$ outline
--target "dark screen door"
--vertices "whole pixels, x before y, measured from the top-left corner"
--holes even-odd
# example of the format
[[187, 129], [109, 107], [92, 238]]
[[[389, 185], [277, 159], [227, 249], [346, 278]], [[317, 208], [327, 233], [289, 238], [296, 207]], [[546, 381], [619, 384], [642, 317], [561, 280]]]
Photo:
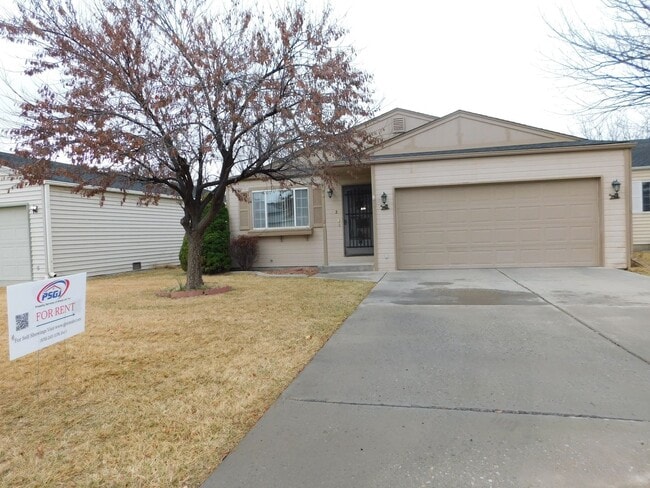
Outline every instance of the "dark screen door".
[[350, 256], [373, 255], [374, 251], [373, 238], [373, 211], [371, 185], [355, 185], [342, 187], [343, 197], [344, 227], [344, 235], [345, 255]]

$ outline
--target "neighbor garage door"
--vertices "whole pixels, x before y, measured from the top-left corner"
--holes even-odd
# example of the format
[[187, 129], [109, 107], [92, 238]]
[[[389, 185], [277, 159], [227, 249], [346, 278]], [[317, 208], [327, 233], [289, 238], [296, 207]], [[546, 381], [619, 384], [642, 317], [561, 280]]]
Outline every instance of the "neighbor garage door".
[[598, 180], [594, 179], [569, 180], [405, 189], [396, 189], [397, 235], [397, 256], [399, 269], [423, 269], [457, 267], [532, 266], [595, 266], [600, 264], [600, 225], [598, 195]]
[[28, 211], [26, 206], [18, 206], [16, 207], [0, 207], [0, 284], [4, 285], [32, 280], [29, 223]]

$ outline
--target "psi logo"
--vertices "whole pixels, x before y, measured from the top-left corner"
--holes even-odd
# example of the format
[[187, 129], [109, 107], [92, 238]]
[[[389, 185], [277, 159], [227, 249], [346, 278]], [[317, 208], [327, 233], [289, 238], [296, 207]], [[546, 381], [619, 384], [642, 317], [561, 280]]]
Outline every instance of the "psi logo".
[[44, 286], [38, 293], [36, 298], [39, 303], [44, 303], [61, 298], [65, 295], [68, 290], [71, 282], [67, 279], [61, 279], [56, 281], [51, 282]]

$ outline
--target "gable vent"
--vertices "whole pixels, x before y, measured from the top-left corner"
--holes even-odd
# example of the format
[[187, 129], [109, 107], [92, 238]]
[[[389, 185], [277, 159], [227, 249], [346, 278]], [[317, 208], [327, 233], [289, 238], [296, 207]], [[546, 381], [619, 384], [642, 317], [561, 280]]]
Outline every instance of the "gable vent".
[[405, 132], [405, 118], [403, 117], [396, 117], [392, 119], [393, 125], [393, 133], [401, 133]]

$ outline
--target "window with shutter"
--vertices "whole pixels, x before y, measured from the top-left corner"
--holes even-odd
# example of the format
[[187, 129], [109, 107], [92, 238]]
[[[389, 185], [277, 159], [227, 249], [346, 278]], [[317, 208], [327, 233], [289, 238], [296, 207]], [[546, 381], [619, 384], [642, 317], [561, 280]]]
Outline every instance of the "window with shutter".
[[255, 230], [301, 228], [309, 227], [309, 196], [307, 188], [265, 190], [252, 192], [252, 228]]

